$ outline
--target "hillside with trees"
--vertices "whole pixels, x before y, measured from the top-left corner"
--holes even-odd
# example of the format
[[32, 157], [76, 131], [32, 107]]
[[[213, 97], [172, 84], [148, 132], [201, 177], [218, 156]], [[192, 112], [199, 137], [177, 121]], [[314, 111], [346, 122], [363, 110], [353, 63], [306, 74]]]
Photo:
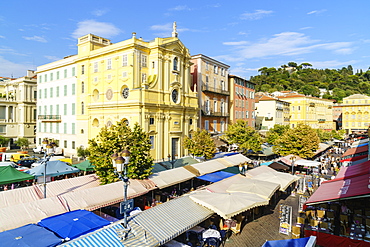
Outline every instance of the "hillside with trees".
[[[283, 65], [279, 68], [270, 68], [264, 67], [259, 69], [260, 75], [252, 76], [250, 81], [256, 84], [256, 92], [260, 91], [265, 92], [286, 91], [290, 90], [307, 95], [318, 97], [320, 96], [320, 89], [325, 89], [328, 91], [321, 97], [328, 99], [333, 99], [340, 103], [343, 98], [356, 93], [370, 95], [370, 69], [365, 72], [360, 70], [355, 73], [351, 65], [349, 65], [340, 69], [314, 69], [310, 63], [302, 63], [299, 65], [294, 62], [290, 62], [286, 65]], [[328, 93], [330, 90], [332, 93]]]

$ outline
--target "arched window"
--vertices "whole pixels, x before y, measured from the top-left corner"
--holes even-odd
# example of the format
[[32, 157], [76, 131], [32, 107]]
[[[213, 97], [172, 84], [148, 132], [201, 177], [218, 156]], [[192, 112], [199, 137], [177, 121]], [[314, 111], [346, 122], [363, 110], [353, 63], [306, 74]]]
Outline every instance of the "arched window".
[[173, 70], [179, 71], [178, 70], [178, 59], [176, 56], [173, 61]]
[[82, 82], [81, 85], [81, 93], [84, 93], [84, 82]]
[[84, 115], [84, 102], [81, 102], [81, 114]]

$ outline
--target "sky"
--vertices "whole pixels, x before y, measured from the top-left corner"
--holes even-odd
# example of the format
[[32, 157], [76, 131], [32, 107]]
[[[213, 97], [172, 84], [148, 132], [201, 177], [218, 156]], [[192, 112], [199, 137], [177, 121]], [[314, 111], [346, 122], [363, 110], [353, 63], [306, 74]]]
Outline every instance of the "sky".
[[318, 69], [340, 69], [351, 64], [355, 71], [361, 69], [365, 71], [370, 67], [370, 34], [369, 30], [370, 16], [368, 12], [370, 8], [370, 0], [345, 1], [341, 0], [279, 1], [274, 0], [210, 1], [206, 0], [168, 1], [137, 1], [117, 0], [104, 1], [68, 0], [58, 1], [34, 0], [14, 0], [10, 1], [0, 0], [0, 64], [0, 77], [11, 77], [16, 78], [25, 76], [28, 70], [36, 70], [38, 66], [62, 59], [67, 56], [77, 54], [77, 38], [90, 33], [109, 39], [115, 43], [131, 38], [133, 31], [147, 42], [157, 37], [171, 37], [172, 25], [176, 20], [179, 38], [190, 51], [191, 55], [204, 54], [230, 66], [230, 73], [247, 79], [259, 74], [258, 70], [263, 67], [279, 67], [290, 62], [309, 63]]

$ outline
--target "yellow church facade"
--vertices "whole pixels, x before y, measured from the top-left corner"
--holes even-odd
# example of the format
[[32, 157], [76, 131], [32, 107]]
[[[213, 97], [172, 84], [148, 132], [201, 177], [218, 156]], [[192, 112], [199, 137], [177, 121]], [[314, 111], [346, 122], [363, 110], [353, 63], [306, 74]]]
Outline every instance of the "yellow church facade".
[[183, 147], [183, 139], [197, 129], [197, 119], [198, 107], [197, 94], [191, 90], [190, 57], [189, 51], [177, 37], [175, 24], [172, 37], [164, 38], [156, 38], [151, 41], [145, 41], [141, 38], [137, 38], [135, 32], [129, 40], [113, 44], [110, 40], [91, 34], [78, 38], [78, 54], [73, 56], [76, 67], [76, 125], [75, 129], [76, 141], [76, 148], [82, 146], [87, 148], [89, 139], [95, 138], [103, 126], [109, 126], [123, 119], [132, 128], [136, 122], [148, 133], [152, 144], [151, 155], [156, 160], [162, 160], [170, 155], [174, 158], [187, 155], [187, 151]]

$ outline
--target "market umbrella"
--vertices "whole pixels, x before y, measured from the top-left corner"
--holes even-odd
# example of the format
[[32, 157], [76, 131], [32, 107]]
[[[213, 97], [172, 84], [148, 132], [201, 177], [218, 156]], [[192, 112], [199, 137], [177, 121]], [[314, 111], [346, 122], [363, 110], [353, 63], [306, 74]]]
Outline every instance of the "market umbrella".
[[31, 247], [50, 246], [54, 246], [58, 245], [62, 243], [62, 239], [58, 238], [54, 233], [42, 227], [38, 226], [34, 224], [29, 224], [24, 226], [10, 230], [6, 231], [0, 233], [0, 240], [1, 246], [5, 246], [9, 247], [14, 246]]
[[86, 160], [78, 164], [73, 165], [73, 167], [75, 167], [83, 171], [93, 171], [95, 170], [95, 166], [92, 164], [91, 163], [89, 160]]
[[226, 190], [226, 192], [230, 193], [239, 192], [244, 193], [255, 194], [269, 200], [276, 191], [280, 188], [280, 184], [254, 179], [247, 179], [240, 183], [235, 183], [230, 185]]
[[[80, 170], [71, 166], [64, 162], [59, 160], [54, 160], [56, 161], [48, 161], [46, 167], [46, 176], [50, 176], [53, 177], [66, 174], [75, 173], [79, 172]], [[26, 173], [27, 173], [36, 177], [44, 176], [45, 166], [44, 162], [38, 166], [26, 171]]]
[[294, 163], [297, 165], [299, 165], [309, 167], [317, 167], [321, 165], [321, 163], [320, 162], [308, 160], [302, 159], [303, 160], [298, 160]]
[[260, 196], [254, 194], [242, 193], [214, 193], [206, 191], [199, 191], [201, 192], [192, 193], [189, 197], [195, 202], [213, 211], [225, 219], [228, 219], [242, 212], [246, 211], [255, 207], [266, 205], [268, 204], [268, 200]]
[[59, 236], [66, 240], [74, 239], [81, 235], [103, 227], [110, 224], [109, 221], [97, 215], [92, 212], [84, 210], [76, 210], [70, 212], [46, 218], [42, 220], [37, 225], [42, 226], [54, 232]]
[[7, 184], [14, 183], [27, 180], [31, 180], [35, 177], [24, 172], [18, 170], [10, 166], [3, 166], [1, 167], [0, 168], [0, 184]]

